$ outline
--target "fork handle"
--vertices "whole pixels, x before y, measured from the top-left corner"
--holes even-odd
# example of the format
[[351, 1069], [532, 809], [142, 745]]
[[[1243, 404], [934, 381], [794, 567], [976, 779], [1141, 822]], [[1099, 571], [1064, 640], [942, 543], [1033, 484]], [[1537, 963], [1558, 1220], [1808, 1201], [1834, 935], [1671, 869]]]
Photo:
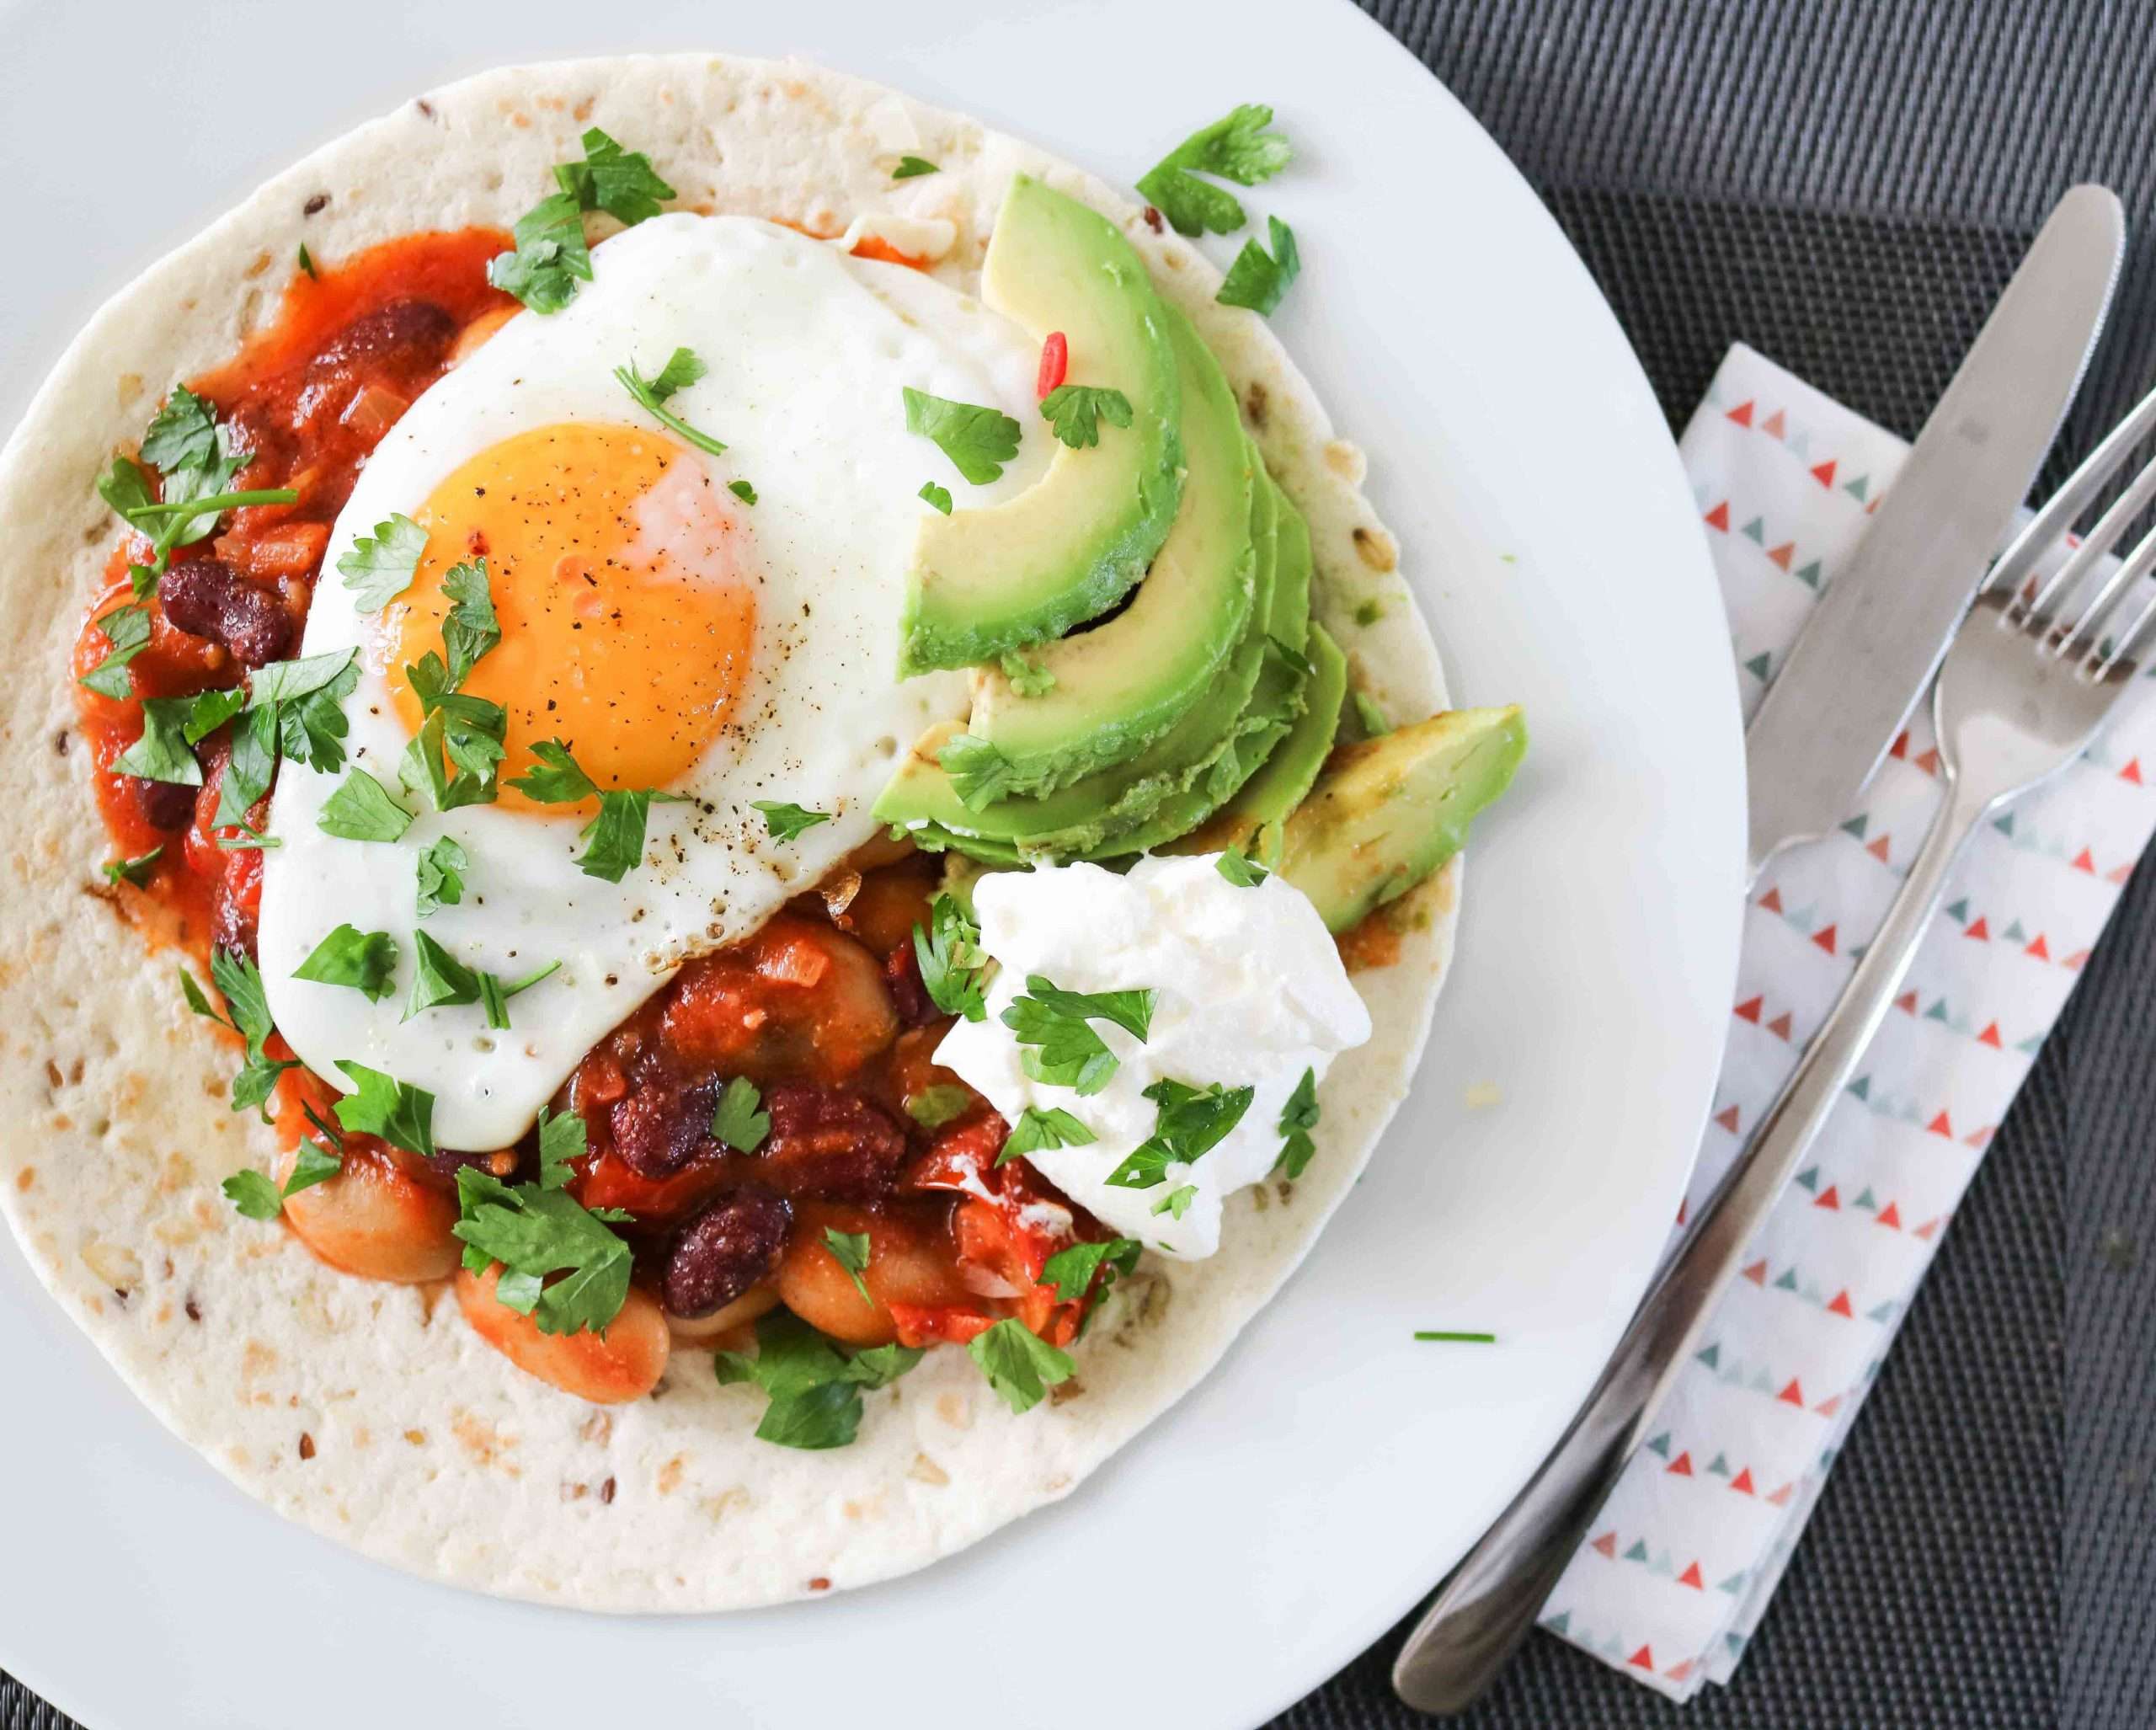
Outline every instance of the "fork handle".
[[1945, 800], [1883, 923], [1838, 1002], [1684, 1244], [1647, 1294], [1578, 1414], [1534, 1476], [1449, 1578], [1405, 1645], [1393, 1670], [1394, 1687], [1406, 1703], [1426, 1712], [1452, 1713], [1466, 1706], [1490, 1685], [1532, 1626], [1633, 1454], [1751, 1242], [1812, 1142], [1891, 1005], [1956, 859], [1997, 794], [1971, 787], [1949, 766]]

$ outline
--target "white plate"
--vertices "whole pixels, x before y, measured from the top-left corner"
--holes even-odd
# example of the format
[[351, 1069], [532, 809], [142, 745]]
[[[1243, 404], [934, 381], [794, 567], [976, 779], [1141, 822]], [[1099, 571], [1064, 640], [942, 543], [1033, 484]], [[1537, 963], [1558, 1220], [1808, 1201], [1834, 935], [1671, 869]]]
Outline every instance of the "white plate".
[[[1187, 6], [1145, 0], [986, 9], [858, 0], [812, 8], [558, 0], [319, 11], [284, 5], [39, 7], [0, 4], [0, 135], [22, 232], [0, 308], [0, 401], [18, 407], [94, 302], [305, 149], [430, 86], [495, 64], [584, 53], [696, 46], [803, 55], [979, 115], [1126, 181], [1192, 127], [1246, 99], [1273, 102], [1299, 150], [1294, 170], [1251, 199], [1294, 222], [1305, 268], [1276, 322], [1348, 435], [1370, 452], [1374, 500], [1400, 535], [1462, 702], [1523, 701], [1534, 735], [1526, 772], [1471, 850], [1460, 953], [1414, 1094], [1306, 1266], [1202, 1388], [1069, 1498], [923, 1574], [830, 1601], [722, 1619], [602, 1620], [462, 1594], [375, 1567], [275, 1518], [161, 1430], [50, 1303], [0, 1232], [0, 1663], [98, 1730], [416, 1726], [870, 1722], [886, 1727], [1253, 1724], [1319, 1683], [1388, 1626], [1458, 1556], [1557, 1434], [1640, 1292], [1674, 1214], [1718, 1064], [1741, 910], [1742, 777], [1732, 658], [1694, 510], [1661, 416], [1613, 318], [1555, 226], [1490, 140], [1419, 65], [1348, 5]], [[1416, 1327], [1494, 1329], [1497, 1348], [1414, 1343]]]

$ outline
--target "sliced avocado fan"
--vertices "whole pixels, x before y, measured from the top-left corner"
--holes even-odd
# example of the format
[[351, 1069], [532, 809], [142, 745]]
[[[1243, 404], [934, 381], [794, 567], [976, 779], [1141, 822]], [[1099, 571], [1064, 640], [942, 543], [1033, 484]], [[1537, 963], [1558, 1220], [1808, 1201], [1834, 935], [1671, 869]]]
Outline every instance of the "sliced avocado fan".
[[[1109, 610], [1139, 581], [1167, 537], [1181, 497], [1180, 397], [1177, 364], [1162, 308], [1142, 261], [1115, 226], [1086, 206], [1022, 174], [1006, 193], [984, 263], [981, 299], [1039, 339], [1060, 330], [1069, 344], [1068, 382], [1121, 391], [1132, 405], [1131, 425], [1103, 430], [1097, 446], [1076, 450], [1059, 443], [1040, 480], [1001, 505], [922, 515], [910, 564], [900, 653], [900, 676], [996, 660], [1005, 652], [1055, 638]], [[1054, 436], [1037, 420], [1027, 436]]]

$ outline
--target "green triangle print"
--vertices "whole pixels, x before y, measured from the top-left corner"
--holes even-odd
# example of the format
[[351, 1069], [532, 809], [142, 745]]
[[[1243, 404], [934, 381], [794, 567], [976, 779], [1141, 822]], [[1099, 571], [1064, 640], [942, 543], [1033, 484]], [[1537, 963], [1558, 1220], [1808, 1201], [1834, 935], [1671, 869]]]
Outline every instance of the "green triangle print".
[[1814, 560], [1797, 569], [1794, 574], [1797, 579], [1817, 591], [1821, 586], [1821, 566], [1819, 561]]
[[1742, 527], [1740, 533], [1758, 544], [1764, 545], [1764, 518], [1755, 517]]
[[1864, 475], [1845, 483], [1843, 489], [1860, 502], [1865, 502], [1868, 498], [1870, 485], [1868, 475]]
[[1935, 1001], [1925, 1012], [1924, 1018], [1942, 1023], [1949, 1023], [1950, 1017], [1945, 1001], [1943, 997]]
[[1868, 814], [1861, 814], [1844, 822], [1840, 826], [1843, 831], [1860, 841], [1864, 840], [1868, 826]]
[[1665, 1460], [1668, 1458], [1671, 1442], [1671, 1433], [1664, 1432], [1649, 1440], [1646, 1444], [1646, 1448]]
[[1541, 1625], [1550, 1631], [1559, 1636], [1565, 1636], [1569, 1633], [1571, 1621], [1571, 1612], [1567, 1610]]
[[1719, 1583], [1717, 1589], [1721, 1592], [1733, 1595], [1742, 1589], [1748, 1576], [1745, 1571], [1741, 1570]]
[[1895, 1306], [1893, 1300], [1885, 1300], [1866, 1311], [1867, 1319], [1877, 1322], [1883, 1322], [1890, 1319], [1894, 1311]]
[[1695, 1360], [1711, 1370], [1718, 1368], [1720, 1360], [1719, 1343], [1716, 1342], [1695, 1354]]
[[2020, 943], [2025, 943], [2027, 940], [2025, 931], [2018, 918], [2012, 921], [2002, 935], [2003, 940]]
[[1796, 1271], [1793, 1266], [1785, 1271], [1773, 1282], [1774, 1289], [1792, 1291], [1798, 1290], [1798, 1281]]
[[1859, 1078], [1849, 1085], [1847, 1090], [1851, 1096], [1860, 1101], [1868, 1103], [1870, 1098], [1870, 1078], [1868, 1075]]
[[2015, 1049], [2020, 1053], [2033, 1055], [2040, 1050], [2043, 1043], [2044, 1035], [2039, 1033], [2018, 1043]]
[[1968, 902], [1965, 897], [1948, 905], [1945, 910], [1948, 916], [1958, 924], [1966, 925], [1968, 921]]
[[1718, 1452], [1706, 1469], [1711, 1474], [1726, 1477], [1731, 1476], [1731, 1471], [1724, 1454]]
[[1810, 1192], [1817, 1193], [1819, 1172], [1815, 1166], [1798, 1173], [1794, 1181], [1800, 1186]]
[[1645, 1562], [1648, 1560], [1649, 1552], [1643, 1539], [1639, 1539], [1625, 1551], [1623, 1560]]
[[1771, 659], [1768, 654], [1763, 653], [1742, 663], [1743, 669], [1764, 682], [1768, 679]]
[[1853, 1208], [1858, 1208], [1876, 1211], [1877, 1205], [1871, 1187], [1866, 1186], [1850, 1204]]
[[1993, 826], [1999, 832], [2006, 836], [2011, 838], [2015, 832], [2013, 814], [2009, 813], [1994, 820]]

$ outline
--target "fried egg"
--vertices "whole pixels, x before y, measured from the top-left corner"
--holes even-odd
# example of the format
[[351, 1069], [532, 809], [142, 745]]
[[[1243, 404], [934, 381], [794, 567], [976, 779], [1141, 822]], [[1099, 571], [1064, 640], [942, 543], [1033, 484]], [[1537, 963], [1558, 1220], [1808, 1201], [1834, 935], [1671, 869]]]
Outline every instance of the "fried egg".
[[[593, 250], [593, 280], [558, 314], [520, 313], [418, 400], [373, 452], [331, 537], [301, 653], [357, 652], [358, 687], [344, 702], [350, 762], [334, 775], [287, 761], [271, 802], [258, 953], [275, 1024], [308, 1067], [346, 1087], [339, 1062], [358, 1063], [434, 1093], [436, 1142], [478, 1151], [514, 1141], [585, 1054], [687, 958], [744, 937], [877, 831], [869, 810], [899, 752], [927, 725], [967, 712], [965, 676], [895, 677], [905, 564], [929, 479], [987, 505], [1025, 489], [1048, 464], [1051, 440], [1032, 432], [999, 482], [967, 488], [933, 444], [905, 431], [901, 387], [990, 406], [1033, 424], [1036, 347], [1015, 325], [934, 279], [750, 218], [673, 214], [648, 221]], [[462, 687], [508, 713], [499, 798], [439, 814], [399, 785], [398, 766], [423, 718], [406, 669], [443, 646], [446, 573], [483, 552], [502, 635]], [[540, 804], [509, 785], [556, 738], [600, 788], [663, 788], [684, 802], [652, 804], [641, 863], [612, 884], [579, 868], [595, 803]], [[411, 1012], [416, 928], [466, 967], [512, 981], [558, 962], [558, 969], [509, 1001], [509, 1030], [492, 1028], [478, 1003]], [[361, 614], [338, 560], [394, 513], [414, 519], [427, 541], [411, 585], [378, 613]], [[399, 958], [384, 996], [293, 976], [324, 937], [344, 924], [392, 937]], [[372, 775], [417, 817], [393, 843], [339, 839], [319, 827], [323, 806], [351, 769]], [[727, 448], [712, 456], [665, 428], [627, 393], [615, 369], [654, 376], [684, 347], [707, 368], [664, 407]], [[419, 856], [444, 836], [464, 852], [462, 900], [418, 916]], [[829, 819], [782, 841], [752, 801], [795, 804]]]

